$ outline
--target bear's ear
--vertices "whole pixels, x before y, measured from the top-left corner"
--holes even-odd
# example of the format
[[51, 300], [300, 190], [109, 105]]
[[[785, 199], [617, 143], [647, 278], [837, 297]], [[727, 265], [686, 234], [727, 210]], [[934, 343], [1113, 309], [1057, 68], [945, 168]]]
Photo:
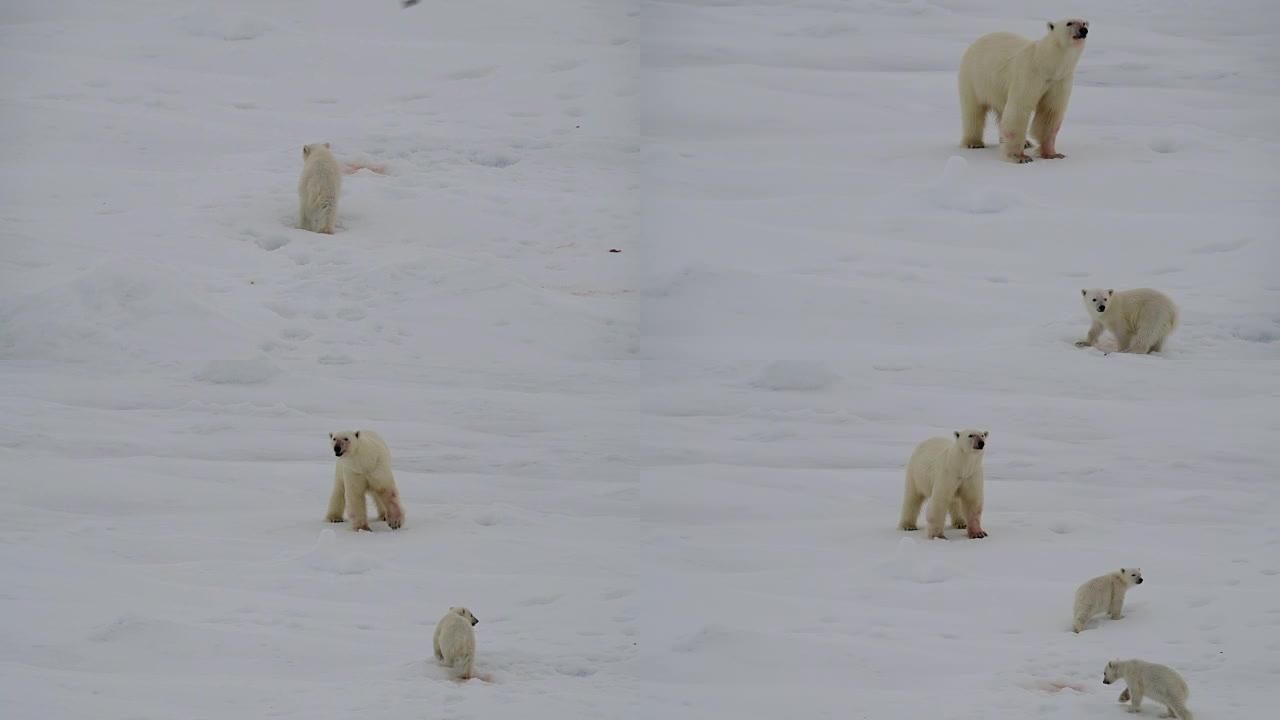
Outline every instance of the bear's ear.
[[1087, 296], [1087, 289], [1081, 289], [1081, 291], [1082, 297]]
[[989, 436], [989, 431], [984, 430], [981, 434], [982, 438], [985, 439]]
[[1055, 28], [1055, 24], [1051, 21], [1047, 23], [1047, 27], [1049, 31], [1053, 31]]
[[955, 431], [954, 434], [957, 439], [959, 438], [961, 433], [959, 431]]
[[1108, 289], [1107, 292], [1108, 296], [1109, 296], [1113, 295], [1115, 291], [1112, 289]]
[[302, 149], [304, 158], [308, 156], [310, 151], [310, 147], [306, 145], [304, 145]]
[[1125, 573], [1126, 571], [1126, 569], [1122, 567], [1120, 570], [1121, 573]]
[[331, 146], [329, 142], [327, 142], [323, 144], [325, 148], [330, 148]]
[[360, 436], [360, 431], [357, 430], [354, 434], [355, 438], [357, 438], [357, 440]]
[[329, 436], [332, 441], [334, 438], [334, 436], [332, 432], [331, 433], [330, 431]]

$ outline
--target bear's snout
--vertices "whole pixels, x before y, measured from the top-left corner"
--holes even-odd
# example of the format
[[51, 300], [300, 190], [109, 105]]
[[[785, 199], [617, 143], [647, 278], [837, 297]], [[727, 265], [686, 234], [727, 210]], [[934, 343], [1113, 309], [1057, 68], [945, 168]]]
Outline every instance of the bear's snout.
[[1142, 578], [1138, 578], [1136, 581], [1136, 584], [1141, 584], [1143, 583], [1143, 579]]
[[974, 442], [974, 449], [982, 450], [985, 446], [985, 441], [981, 438], [977, 438]]
[[1112, 681], [1107, 679], [1104, 676], [1103, 683], [1103, 684], [1108, 685], [1112, 683]]
[[1097, 306], [1097, 310], [1100, 314], [1101, 313], [1105, 312], [1106, 308], [1106, 304], [1100, 304]]
[[1088, 28], [1083, 26], [1078, 29], [1076, 35], [1076, 39], [1082, 39], [1086, 37], [1088, 33]]
[[341, 446], [335, 445], [333, 449], [334, 449], [334, 455], [340, 457], [343, 453]]

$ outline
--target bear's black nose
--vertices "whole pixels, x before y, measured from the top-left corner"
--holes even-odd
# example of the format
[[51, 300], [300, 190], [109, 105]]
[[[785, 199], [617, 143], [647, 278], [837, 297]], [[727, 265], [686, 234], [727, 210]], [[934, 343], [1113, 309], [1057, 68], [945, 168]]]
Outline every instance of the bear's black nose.
[[1099, 305], [1098, 307], [1098, 311], [1100, 312], [1104, 312], [1107, 306], [1103, 305]]
[[982, 449], [986, 446], [983, 440], [980, 439], [976, 441], [975, 446], [978, 449]]
[[1078, 31], [1078, 37], [1082, 38], [1087, 36], [1088, 32], [1088, 27], [1081, 27]]
[[1143, 583], [1143, 579], [1142, 578], [1138, 578], [1136, 582], [1137, 584], [1141, 584]]
[[1103, 683], [1108, 685], [1111, 684], [1111, 681], [1104, 678]]
[[341, 456], [342, 452], [341, 448], [337, 446], [334, 447], [334, 452], [336, 456]]

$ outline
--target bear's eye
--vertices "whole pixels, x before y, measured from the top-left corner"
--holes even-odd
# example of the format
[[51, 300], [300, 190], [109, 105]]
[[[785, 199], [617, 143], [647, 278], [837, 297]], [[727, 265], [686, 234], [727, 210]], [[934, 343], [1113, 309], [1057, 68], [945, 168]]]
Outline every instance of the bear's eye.
[[1073, 22], [1068, 22], [1067, 25], [1068, 27], [1073, 26], [1074, 26], [1075, 23]]

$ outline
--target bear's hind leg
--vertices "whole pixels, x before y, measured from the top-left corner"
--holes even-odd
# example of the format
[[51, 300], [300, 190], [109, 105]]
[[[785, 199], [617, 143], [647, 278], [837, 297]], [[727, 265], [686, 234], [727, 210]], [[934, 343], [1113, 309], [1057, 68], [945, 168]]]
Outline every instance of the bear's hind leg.
[[981, 103], [968, 92], [962, 91], [961, 96], [962, 128], [962, 147], [973, 149], [985, 148], [983, 137], [986, 117], [990, 109]]
[[925, 496], [916, 492], [914, 488], [908, 485], [904, 495], [902, 510], [899, 526], [899, 530], [910, 531], [914, 531], [918, 529], [917, 524], [921, 508], [925, 500]]

